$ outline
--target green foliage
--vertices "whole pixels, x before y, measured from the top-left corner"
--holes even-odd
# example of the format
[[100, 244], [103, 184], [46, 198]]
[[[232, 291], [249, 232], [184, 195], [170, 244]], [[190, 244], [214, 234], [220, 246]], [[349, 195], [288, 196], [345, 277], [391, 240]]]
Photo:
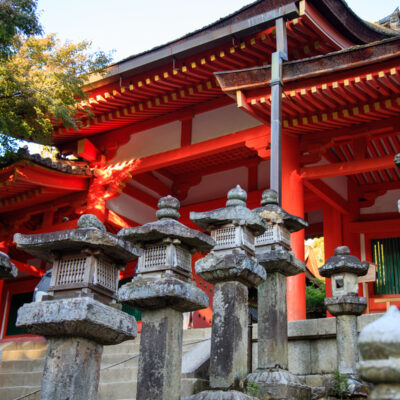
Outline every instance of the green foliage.
[[247, 381], [246, 390], [247, 394], [248, 394], [251, 396], [257, 397], [259, 394], [260, 387], [257, 383], [253, 381], [249, 381], [248, 383]]
[[89, 74], [104, 72], [111, 59], [102, 52], [90, 52], [91, 44], [86, 41], [75, 43], [68, 42], [62, 43], [52, 34], [45, 37], [32, 36], [43, 33], [36, 14], [37, 0], [0, 0], [0, 154], [7, 157], [21, 145], [15, 138], [47, 144], [54, 133], [54, 126], [63, 125], [77, 130], [80, 122], [77, 116], [77, 110], [86, 117], [90, 115], [88, 108], [81, 104], [86, 97], [83, 87], [89, 84]]
[[348, 392], [349, 388], [348, 380], [346, 376], [341, 374], [338, 370], [335, 370], [333, 374], [332, 381], [332, 385], [330, 389], [331, 394], [342, 399], [346, 394]]
[[5, 135], [47, 144], [53, 133], [53, 125], [62, 124], [67, 127], [77, 128], [79, 122], [75, 117], [78, 103], [86, 97], [82, 87], [88, 83], [89, 73], [101, 71], [110, 60], [104, 53], [89, 54], [90, 42], [70, 43], [61, 44], [53, 34], [43, 38], [31, 37], [22, 39], [18, 52], [0, 63], [0, 131]]
[[307, 317], [315, 318], [324, 317], [325, 311], [324, 298], [325, 300], [325, 283], [317, 278], [314, 278], [310, 285], [306, 285], [306, 303]]
[[18, 46], [18, 35], [24, 35], [29, 36], [43, 33], [36, 14], [37, 4], [37, 0], [0, 0], [0, 58], [7, 58], [15, 52]]

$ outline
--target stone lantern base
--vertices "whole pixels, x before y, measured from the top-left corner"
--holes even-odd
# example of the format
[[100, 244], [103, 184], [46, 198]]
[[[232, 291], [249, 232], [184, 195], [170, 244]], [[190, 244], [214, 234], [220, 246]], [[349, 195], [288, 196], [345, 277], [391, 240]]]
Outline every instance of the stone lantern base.
[[180, 398], [180, 387], [182, 352], [183, 317], [181, 312], [194, 311], [208, 306], [208, 297], [202, 290], [189, 283], [172, 276], [161, 278], [144, 278], [139, 275], [132, 281], [122, 286], [119, 291], [119, 300], [126, 304], [142, 310], [142, 330], [140, 344], [140, 351], [138, 375], [137, 398], [143, 400], [176, 400]]
[[48, 345], [41, 389], [41, 400], [67, 399], [72, 400], [95, 400], [97, 396], [102, 350], [104, 345], [118, 344], [126, 340], [133, 339], [137, 336], [137, 327], [135, 319], [122, 311], [87, 297], [64, 299], [26, 304], [18, 310], [17, 326], [22, 327], [30, 333], [46, 336], [48, 340]]
[[193, 395], [189, 396], [183, 399], [186, 400], [258, 400], [257, 397], [250, 396], [238, 391], [204, 391]]
[[247, 376], [246, 380], [247, 386], [251, 382], [253, 382], [253, 386], [257, 388], [258, 391], [257, 398], [263, 400], [309, 400], [311, 399], [311, 388], [301, 383], [297, 376], [283, 369], [263, 370], [259, 369]]

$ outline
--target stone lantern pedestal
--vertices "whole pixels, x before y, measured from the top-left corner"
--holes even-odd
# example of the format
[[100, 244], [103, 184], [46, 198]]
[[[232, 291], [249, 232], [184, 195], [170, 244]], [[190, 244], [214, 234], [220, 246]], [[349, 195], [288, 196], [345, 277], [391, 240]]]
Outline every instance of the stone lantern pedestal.
[[338, 367], [338, 371], [352, 380], [354, 391], [350, 395], [366, 397], [367, 388], [359, 382], [356, 366], [359, 358], [357, 344], [357, 317], [363, 313], [367, 305], [367, 299], [363, 297], [358, 297], [358, 277], [367, 274], [369, 262], [361, 262], [357, 257], [350, 255], [350, 249], [346, 246], [339, 246], [334, 251], [334, 256], [328, 259], [325, 264], [319, 270], [320, 275], [331, 279], [332, 297], [325, 299], [325, 304], [329, 312], [336, 317], [336, 336]]
[[360, 334], [358, 343], [362, 359], [359, 364], [358, 371], [361, 377], [367, 381], [373, 383], [374, 387], [368, 398], [372, 400], [396, 400], [400, 399], [400, 312], [396, 306], [391, 306], [387, 313], [382, 317], [365, 327]]
[[3, 279], [16, 278], [18, 274], [18, 271], [14, 264], [10, 261], [10, 259], [8, 255], [0, 251], [0, 279]]
[[133, 281], [121, 287], [119, 291], [119, 300], [123, 303], [142, 310], [142, 326], [138, 375], [137, 398], [141, 400], [180, 400], [181, 364], [182, 352], [183, 312], [194, 311], [208, 306], [208, 297], [204, 292], [191, 284], [191, 252], [210, 250], [215, 243], [208, 235], [189, 228], [177, 221], [179, 217], [179, 201], [169, 195], [159, 200], [157, 215], [159, 221], [149, 223], [139, 227], [123, 229], [117, 235], [142, 248], [142, 254], [139, 259], [137, 274]]
[[247, 193], [238, 186], [228, 193], [228, 199], [226, 208], [200, 213], [191, 212], [190, 219], [200, 227], [209, 231], [216, 241], [216, 247], [205, 257], [196, 262], [196, 273], [207, 281], [214, 284], [212, 333], [211, 340], [210, 373], [210, 384], [211, 390], [187, 397], [186, 400], [256, 399], [234, 389], [243, 389], [243, 380], [248, 372], [247, 358], [248, 346], [248, 286], [257, 286], [266, 279], [265, 270], [259, 265], [255, 257], [254, 248], [254, 238], [264, 232], [266, 227], [262, 219], [246, 207]]
[[259, 388], [259, 399], [309, 399], [311, 395], [310, 388], [301, 383], [297, 376], [288, 371], [288, 334], [286, 290], [286, 278], [301, 273], [305, 271], [305, 265], [291, 253], [290, 240], [290, 234], [306, 227], [307, 223], [300, 218], [289, 214], [278, 205], [277, 194], [272, 190], [265, 190], [262, 196], [261, 207], [253, 210], [265, 220], [268, 225], [266, 232], [256, 238], [255, 244], [256, 258], [267, 274], [267, 279], [258, 286], [258, 369], [247, 376], [247, 383], [254, 382]]
[[45, 336], [48, 340], [48, 347], [41, 389], [41, 400], [67, 399], [72, 400], [95, 400], [97, 396], [101, 356], [103, 345], [117, 344], [136, 337], [137, 328], [135, 319], [111, 305], [115, 296], [113, 289], [117, 283], [119, 271], [129, 261], [137, 258], [136, 250], [130, 243], [125, 242], [106, 232], [104, 226], [92, 215], [84, 215], [78, 221], [78, 229], [56, 232], [47, 234], [29, 235], [15, 234], [14, 240], [19, 248], [55, 265], [58, 272], [52, 276], [52, 293], [46, 301], [26, 304], [18, 310], [17, 326], [22, 327], [31, 333]]

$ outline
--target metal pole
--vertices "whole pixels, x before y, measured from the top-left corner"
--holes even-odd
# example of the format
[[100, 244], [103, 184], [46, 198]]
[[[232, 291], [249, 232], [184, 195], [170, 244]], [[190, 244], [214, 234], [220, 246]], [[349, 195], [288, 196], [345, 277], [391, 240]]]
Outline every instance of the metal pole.
[[282, 128], [281, 124], [282, 116], [282, 87], [283, 83], [282, 78], [282, 65], [283, 61], [288, 59], [287, 43], [286, 24], [283, 18], [276, 19], [276, 43], [277, 51], [272, 54], [271, 77], [270, 85], [271, 87], [271, 149], [270, 172], [270, 187], [277, 192], [279, 205], [281, 205], [281, 201], [282, 181], [281, 176], [282, 154]]

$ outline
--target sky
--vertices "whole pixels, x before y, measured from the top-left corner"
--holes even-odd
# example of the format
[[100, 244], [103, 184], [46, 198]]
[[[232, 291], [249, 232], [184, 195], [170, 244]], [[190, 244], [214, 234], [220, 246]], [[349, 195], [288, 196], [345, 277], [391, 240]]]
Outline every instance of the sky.
[[[38, 8], [41, 22], [46, 33], [56, 33], [59, 39], [75, 41], [88, 40], [92, 42], [93, 50], [101, 50], [108, 52], [114, 50], [113, 59], [117, 61], [168, 42], [211, 23], [231, 13], [252, 2], [251, 0], [83, 0], [38, 0]], [[392, 13], [395, 8], [400, 5], [400, 0], [347, 0], [348, 5], [362, 18], [374, 22]]]

